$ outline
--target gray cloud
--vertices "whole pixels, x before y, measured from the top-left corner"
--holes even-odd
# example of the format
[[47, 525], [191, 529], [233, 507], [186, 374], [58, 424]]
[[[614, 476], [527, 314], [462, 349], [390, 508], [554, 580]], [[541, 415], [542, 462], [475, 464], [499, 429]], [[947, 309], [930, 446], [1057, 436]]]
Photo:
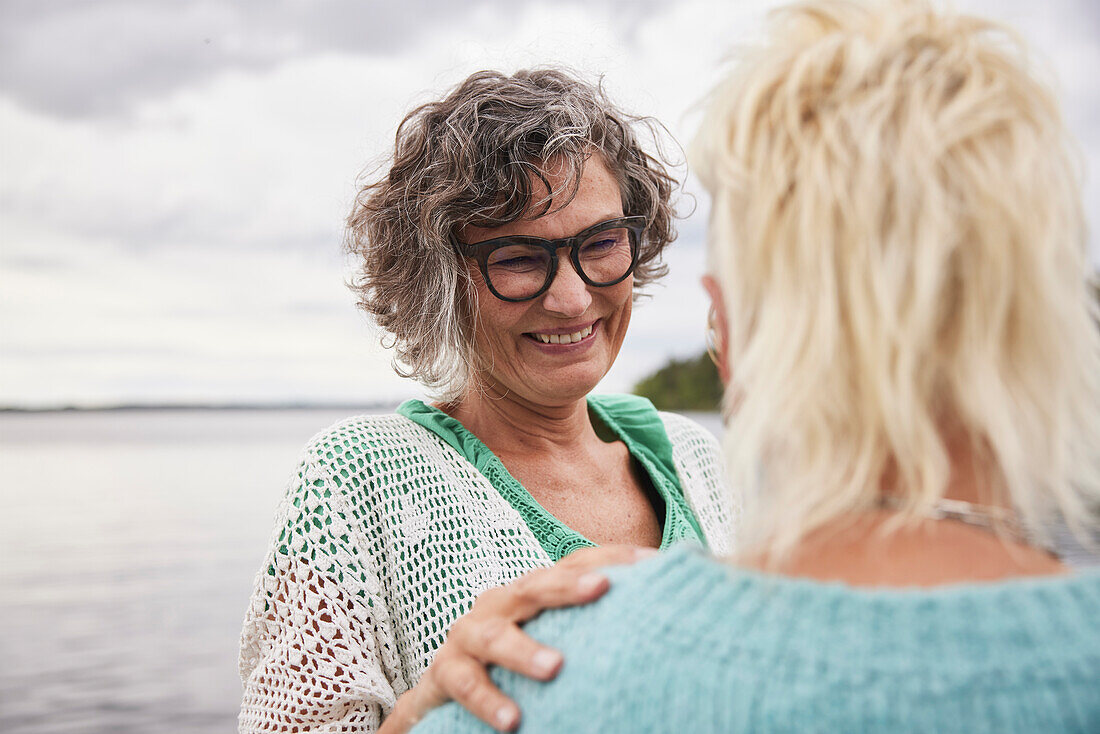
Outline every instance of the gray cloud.
[[191, 356], [191, 352], [181, 348], [138, 346], [112, 344], [106, 347], [84, 346], [17, 347], [6, 351], [5, 359], [10, 361], [27, 360], [37, 361], [42, 360], [65, 360], [75, 358], [101, 358], [122, 359], [139, 357], [184, 358]]
[[[367, 319], [353, 309], [340, 247], [342, 218], [351, 202], [355, 172], [390, 146], [392, 127], [421, 90], [435, 90], [474, 64], [545, 55], [607, 71], [612, 92], [636, 110], [658, 114], [686, 144], [691, 126], [675, 115], [705, 91], [704, 78], [726, 43], [738, 39], [743, 21], [772, 0], [644, 0], [473, 0], [466, 2], [435, 0], [0, 0], [0, 125], [6, 145], [4, 186], [0, 186], [0, 343], [0, 402], [20, 404], [159, 399], [240, 399], [395, 395], [413, 387], [396, 379]], [[699, 285], [708, 199], [701, 194], [694, 215], [678, 223], [681, 238], [667, 253], [671, 273], [641, 304], [621, 357], [603, 389], [625, 389], [668, 356], [699, 351], [707, 302]], [[1100, 89], [1091, 76], [1100, 24], [1097, 0], [958, 0], [958, 4], [1010, 21], [1053, 58], [1063, 84], [1068, 111], [1096, 180]], [[576, 30], [584, 45], [554, 54]], [[1093, 183], [1086, 202], [1095, 221], [1099, 188]]]
[[[78, 0], [10, 0], [0, 5], [0, 90], [27, 107], [63, 117], [123, 114], [141, 99], [200, 81], [228, 69], [267, 69], [291, 57], [320, 52], [383, 55], [397, 54], [427, 29], [452, 27], [480, 10], [507, 17], [518, 14], [524, 5], [506, 0], [479, 0], [459, 3], [448, 0], [408, 0], [399, 3], [356, 0], [329, 0], [307, 3], [285, 0], [226, 2], [222, 0], [180, 0], [154, 3], [147, 0], [101, 0], [95, 3]], [[641, 18], [657, 4], [656, 0], [568, 0], [575, 5], [610, 7], [622, 20], [622, 32], [628, 36]]]
[[33, 273], [38, 272], [49, 274], [57, 274], [69, 268], [70, 264], [61, 257], [37, 254], [19, 253], [10, 254], [6, 252], [0, 252], [0, 266], [11, 272]]
[[1081, 14], [1083, 26], [1087, 29], [1089, 35], [1096, 39], [1100, 40], [1100, 5], [1093, 0], [1076, 0], [1075, 5], [1077, 11]]

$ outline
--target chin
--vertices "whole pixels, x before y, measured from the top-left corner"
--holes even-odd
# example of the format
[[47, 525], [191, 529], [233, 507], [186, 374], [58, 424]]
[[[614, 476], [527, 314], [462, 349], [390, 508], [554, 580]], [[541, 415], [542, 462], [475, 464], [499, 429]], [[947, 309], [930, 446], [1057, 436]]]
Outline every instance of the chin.
[[606, 370], [587, 373], [576, 373], [568, 376], [564, 375], [559, 379], [545, 379], [537, 381], [537, 393], [549, 404], [560, 404], [572, 402], [583, 399], [593, 391], [606, 374]]

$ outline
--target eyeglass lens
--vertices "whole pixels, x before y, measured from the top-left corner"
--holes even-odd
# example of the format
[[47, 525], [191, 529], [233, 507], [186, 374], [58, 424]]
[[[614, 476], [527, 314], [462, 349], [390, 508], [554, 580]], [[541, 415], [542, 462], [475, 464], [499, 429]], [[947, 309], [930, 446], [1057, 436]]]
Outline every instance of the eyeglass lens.
[[[510, 244], [494, 250], [487, 259], [487, 272], [490, 283], [499, 294], [507, 298], [520, 299], [532, 296], [544, 287], [554, 258], [548, 249], [534, 245]], [[630, 269], [633, 260], [632, 245], [632, 234], [628, 228], [620, 227], [599, 231], [584, 240], [578, 249], [578, 258], [582, 272], [594, 284], [610, 284], [624, 277]]]

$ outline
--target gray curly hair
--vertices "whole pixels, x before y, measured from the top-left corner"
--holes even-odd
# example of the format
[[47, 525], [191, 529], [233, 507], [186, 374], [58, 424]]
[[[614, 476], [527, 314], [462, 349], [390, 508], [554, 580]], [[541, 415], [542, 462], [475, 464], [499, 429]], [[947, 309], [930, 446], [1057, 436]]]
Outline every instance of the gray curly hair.
[[[360, 260], [351, 284], [360, 305], [385, 332], [384, 343], [395, 348], [394, 369], [403, 376], [413, 377], [435, 391], [441, 400], [456, 400], [469, 385], [477, 302], [469, 272], [453, 250], [452, 239], [464, 226], [495, 227], [518, 220], [534, 207], [542, 215], [568, 204], [575, 195], [586, 159], [597, 153], [619, 184], [625, 216], [644, 215], [649, 225], [639, 244], [639, 259], [634, 275], [635, 291], [667, 272], [660, 255], [675, 237], [671, 196], [676, 184], [660, 151], [662, 127], [655, 120], [627, 115], [612, 104], [599, 84], [591, 85], [560, 69], [542, 68], [505, 75], [495, 71], [476, 71], [440, 100], [422, 105], [410, 112], [398, 127], [391, 165], [384, 176], [361, 178], [355, 203], [347, 222], [345, 249]], [[539, 166], [552, 159], [564, 174], [553, 188]], [[645, 151], [633, 130], [640, 126], [653, 138], [655, 155]], [[549, 193], [535, 201], [532, 179], [539, 180]]]

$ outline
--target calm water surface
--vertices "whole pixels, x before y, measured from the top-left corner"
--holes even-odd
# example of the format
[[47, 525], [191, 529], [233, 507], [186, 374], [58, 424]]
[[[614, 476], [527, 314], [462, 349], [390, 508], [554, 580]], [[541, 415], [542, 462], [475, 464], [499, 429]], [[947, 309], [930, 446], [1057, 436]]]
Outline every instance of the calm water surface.
[[174, 734], [234, 732], [241, 688], [236, 667], [237, 641], [252, 581], [264, 555], [275, 509], [306, 439], [348, 411], [113, 411], [100, 413], [0, 414], [0, 496], [4, 509], [0, 519], [0, 730], [7, 734], [97, 733]]
[[[0, 728], [4, 734], [208, 734], [234, 732], [241, 688], [237, 672], [237, 641], [251, 585], [266, 549], [274, 512], [305, 441], [317, 431], [350, 413], [346, 411], [198, 411], [0, 414], [0, 497], [5, 511], [0, 515]], [[721, 430], [716, 415], [692, 415], [714, 432]]]

